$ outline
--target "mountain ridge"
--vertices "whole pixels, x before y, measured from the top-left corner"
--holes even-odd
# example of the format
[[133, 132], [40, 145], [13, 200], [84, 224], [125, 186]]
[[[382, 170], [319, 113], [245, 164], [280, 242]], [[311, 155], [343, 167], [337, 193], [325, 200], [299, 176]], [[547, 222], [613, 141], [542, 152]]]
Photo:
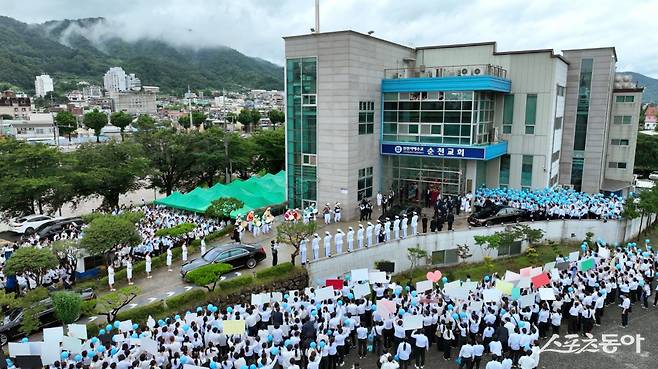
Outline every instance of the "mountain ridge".
[[0, 81], [17, 86], [28, 92], [34, 92], [34, 76], [48, 72], [55, 80], [55, 88], [61, 92], [81, 80], [101, 84], [104, 73], [112, 66], [120, 66], [128, 73], [134, 73], [141, 79], [143, 84], [160, 86], [163, 92], [179, 94], [186, 90], [188, 85], [195, 89], [220, 89], [235, 90], [255, 88], [270, 89], [283, 89], [283, 67], [274, 64], [259, 58], [249, 57], [227, 46], [196, 48], [177, 47], [159, 40], [144, 38], [129, 42], [116, 36], [103, 34], [99, 26], [106, 22], [105, 18], [70, 19], [46, 22], [39, 24], [28, 24], [0, 15], [0, 44], [5, 45], [0, 51]]
[[643, 103], [658, 103], [658, 79], [653, 78], [636, 72], [629, 71], [619, 72], [625, 74], [631, 75], [632, 79], [637, 82], [640, 87], [644, 87], [643, 99]]

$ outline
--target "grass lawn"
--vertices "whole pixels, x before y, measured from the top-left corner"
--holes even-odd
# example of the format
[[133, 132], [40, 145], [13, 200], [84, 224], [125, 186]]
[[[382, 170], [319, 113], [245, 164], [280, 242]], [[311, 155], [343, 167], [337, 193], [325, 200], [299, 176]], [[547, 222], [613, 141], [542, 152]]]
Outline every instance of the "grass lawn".
[[[537, 256], [532, 258], [526, 254], [492, 260], [492, 265], [487, 266], [484, 262], [476, 263], [462, 263], [457, 265], [446, 267], [427, 266], [421, 267], [414, 271], [411, 281], [412, 285], [419, 281], [426, 280], [426, 273], [429, 271], [440, 270], [445, 277], [450, 281], [459, 280], [465, 280], [470, 275], [472, 281], [480, 280], [485, 275], [497, 272], [501, 275], [504, 275], [506, 270], [518, 272], [519, 269], [530, 266], [542, 266], [546, 263], [554, 261], [558, 253], [567, 256], [570, 252], [580, 250], [580, 242], [557, 245], [541, 244], [536, 246]], [[393, 279], [396, 283], [403, 284], [409, 281], [409, 273], [405, 272], [394, 276]]]

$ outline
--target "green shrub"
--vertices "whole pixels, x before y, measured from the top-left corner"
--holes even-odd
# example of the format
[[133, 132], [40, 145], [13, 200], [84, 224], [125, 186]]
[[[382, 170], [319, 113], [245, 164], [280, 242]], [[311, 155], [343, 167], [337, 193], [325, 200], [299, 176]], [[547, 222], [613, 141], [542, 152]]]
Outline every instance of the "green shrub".
[[117, 314], [117, 320], [121, 321], [128, 320], [132, 320], [136, 322], [143, 323], [147, 320], [150, 315], [154, 317], [161, 313], [164, 309], [164, 306], [162, 300], [158, 300], [151, 303], [130, 309], [121, 312]]
[[205, 265], [197, 269], [193, 270], [186, 274], [185, 280], [198, 286], [206, 286], [215, 282], [220, 278], [220, 276], [232, 270], [232, 266], [228, 264], [222, 263], [212, 264]]
[[196, 224], [192, 223], [182, 223], [173, 227], [160, 229], [155, 233], [156, 236], [161, 237], [169, 236], [170, 237], [177, 237], [182, 236], [192, 231], [196, 228]]
[[279, 264], [275, 266], [265, 269], [256, 273], [257, 278], [261, 279], [266, 278], [270, 278], [279, 276], [287, 274], [293, 270], [294, 266], [289, 262], [284, 262], [286, 263]]
[[194, 289], [167, 299], [166, 300], [166, 304], [169, 309], [177, 309], [182, 308], [191, 304], [195, 304], [199, 305], [204, 303], [206, 300], [206, 292], [202, 289]]
[[77, 293], [65, 291], [53, 292], [51, 296], [56, 318], [64, 324], [70, 324], [76, 321], [80, 316], [82, 301], [81, 296]]
[[228, 290], [235, 289], [247, 286], [252, 284], [256, 281], [252, 276], [246, 275], [238, 277], [224, 281], [218, 283], [220, 290]]
[[90, 300], [82, 301], [81, 306], [80, 312], [81, 316], [91, 316], [95, 315], [96, 299], [92, 299]]

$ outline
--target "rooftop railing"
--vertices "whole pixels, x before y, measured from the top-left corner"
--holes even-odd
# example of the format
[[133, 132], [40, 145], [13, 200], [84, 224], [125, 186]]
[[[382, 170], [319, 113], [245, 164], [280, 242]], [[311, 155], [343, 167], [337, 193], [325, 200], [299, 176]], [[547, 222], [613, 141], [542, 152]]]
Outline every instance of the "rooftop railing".
[[489, 64], [476, 64], [472, 65], [437, 66], [430, 67], [425, 66], [385, 69], [385, 79], [423, 78], [440, 78], [447, 77], [470, 76], [493, 76], [502, 78], [506, 78], [507, 70], [501, 67]]

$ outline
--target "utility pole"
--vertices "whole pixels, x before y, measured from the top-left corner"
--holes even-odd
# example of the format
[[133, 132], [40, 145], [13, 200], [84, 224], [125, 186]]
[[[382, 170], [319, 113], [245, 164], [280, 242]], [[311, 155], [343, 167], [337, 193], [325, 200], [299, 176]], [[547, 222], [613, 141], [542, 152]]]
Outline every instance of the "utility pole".
[[319, 4], [319, 0], [315, 0], [315, 29], [314, 27], [315, 33], [320, 33], [320, 23]]

